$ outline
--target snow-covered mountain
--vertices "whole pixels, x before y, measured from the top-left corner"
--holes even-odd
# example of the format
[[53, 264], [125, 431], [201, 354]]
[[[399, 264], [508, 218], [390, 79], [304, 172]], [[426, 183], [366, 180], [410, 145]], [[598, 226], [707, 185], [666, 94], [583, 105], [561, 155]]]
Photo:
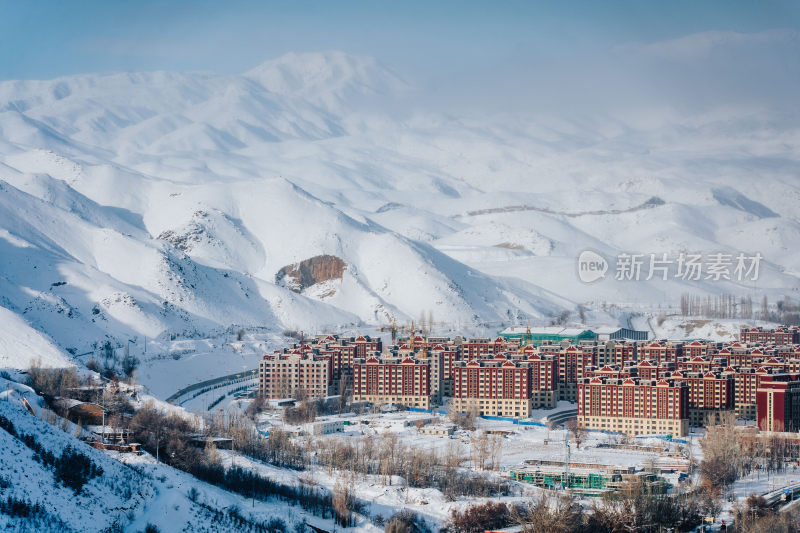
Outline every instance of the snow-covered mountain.
[[[238, 75], [164, 72], [73, 76], [45, 81], [0, 81], [0, 305], [62, 347], [83, 351], [106, 337], [200, 334], [241, 326], [318, 329], [409, 320], [431, 311], [437, 321], [464, 324], [541, 320], [582, 303], [649, 304], [675, 303], [680, 292], [797, 295], [800, 258], [800, 184], [797, 180], [800, 133], [792, 116], [750, 111], [688, 117], [668, 115], [653, 123], [608, 117], [453, 117], [413, 110], [414, 87], [369, 58], [330, 52], [286, 55]], [[760, 252], [764, 258], [758, 283], [668, 280], [621, 282], [610, 277], [589, 286], [577, 280], [576, 257], [588, 247], [610, 258], [622, 252]]]

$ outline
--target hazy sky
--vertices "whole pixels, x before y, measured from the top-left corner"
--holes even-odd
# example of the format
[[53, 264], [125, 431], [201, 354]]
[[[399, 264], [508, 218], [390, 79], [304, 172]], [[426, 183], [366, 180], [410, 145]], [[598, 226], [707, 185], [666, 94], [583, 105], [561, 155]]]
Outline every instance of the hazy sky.
[[351, 1], [335, 2], [281, 1], [271, 2], [213, 1], [136, 2], [108, 1], [0, 1], [0, 79], [45, 79], [74, 73], [153, 70], [206, 70], [227, 73], [240, 72], [290, 51], [337, 50], [372, 55], [406, 78], [433, 89], [459, 87], [464, 101], [489, 100], [520, 101], [531, 95], [554, 105], [572, 105], [585, 100], [588, 86], [592, 88], [589, 100], [651, 101], [718, 99], [721, 91], [734, 102], [739, 98], [767, 101], [789, 101], [800, 87], [799, 51], [800, 2], [678, 1], [662, 2], [628, 1], [538, 2], [534, 1], [474, 2]]

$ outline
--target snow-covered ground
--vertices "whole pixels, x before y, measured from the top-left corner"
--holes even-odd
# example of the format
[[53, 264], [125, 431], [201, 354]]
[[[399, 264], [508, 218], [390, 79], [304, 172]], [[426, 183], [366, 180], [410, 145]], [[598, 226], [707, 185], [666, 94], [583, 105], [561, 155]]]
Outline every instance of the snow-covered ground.
[[[262, 355], [286, 344], [283, 330], [344, 333], [434, 316], [436, 334], [493, 335], [508, 324], [547, 323], [566, 309], [572, 321], [617, 324], [650, 331], [653, 337], [732, 339], [742, 321], [683, 319], [674, 314], [680, 294], [750, 296], [756, 302], [800, 297], [800, 187], [796, 178], [800, 140], [794, 118], [769, 111], [729, 110], [706, 114], [667, 113], [648, 125], [618, 117], [448, 116], [399, 108], [392, 117], [375, 111], [388, 100], [395, 110], [413, 87], [370, 58], [326, 52], [289, 54], [237, 75], [174, 72], [90, 74], [45, 81], [0, 81], [0, 369], [19, 372], [37, 361], [47, 367], [62, 367], [128, 351], [140, 360], [137, 379], [158, 401], [191, 384], [255, 367]], [[193, 479], [141, 457], [136, 472], [94, 450], [87, 451], [108, 474], [107, 482], [91, 481], [77, 504], [19, 441], [0, 431], [3, 447], [17, 459], [0, 465], [13, 494], [38, 494], [47, 508], [72, 508], [61, 518], [74, 530], [108, 526], [118, 518], [137, 531], [150, 521], [172, 531], [171, 516], [197, 527], [208, 519], [184, 494]], [[585, 284], [577, 277], [577, 256], [591, 249], [611, 262], [621, 253], [762, 254], [758, 280], [615, 279], [613, 263], [605, 278]], [[564, 459], [563, 431], [480, 420], [479, 430], [503, 430], [501, 468], [515, 468], [528, 459]], [[358, 493], [382, 514], [408, 505], [440, 525], [452, 505], [431, 489], [402, 491], [366, 479], [358, 481]], [[449, 439], [419, 435], [402, 415], [387, 415], [345, 438], [376, 438], [389, 431], [413, 447], [469, 446], [468, 434]], [[572, 451], [572, 460], [638, 466], [651, 460], [654, 453], [596, 447], [616, 437], [593, 433]], [[294, 292], [278, 274], [322, 255], [335, 256], [346, 264], [340, 278], [323, 265], [315, 275], [326, 278]], [[0, 400], [0, 410], [57, 450], [71, 442], [70, 437]], [[222, 505], [247, 506], [242, 498], [203, 485], [203, 497]], [[179, 412], [202, 410], [220, 389], [175, 406], [158, 405]], [[258, 519], [281, 513], [271, 502], [251, 508]], [[252, 468], [289, 480], [294, 473], [253, 463]], [[335, 477], [314, 470], [316, 482], [330, 487]], [[4, 394], [9, 400], [26, 391], [14, 384]], [[302, 514], [292, 508], [281, 515], [294, 522]], [[142, 492], [126, 496], [131, 484]], [[376, 529], [362, 520], [359, 529]]]
[[[42, 399], [24, 385], [2, 379], [3, 390], [0, 394], [0, 415], [13, 422], [16, 434], [34, 435], [41, 446], [57, 454], [69, 445], [77, 448], [104, 469], [102, 476], [89, 481], [80, 497], [54, 481], [52, 471], [35, 459], [31, 449], [6, 431], [0, 430], [3, 448], [15, 459], [0, 465], [4, 493], [39, 503], [73, 530], [94, 531], [118, 522], [125, 531], [141, 531], [149, 523], [165, 531], [187, 528], [202, 531], [226, 531], [235, 526], [223, 514], [235, 506], [243, 517], [259, 523], [278, 517], [290, 527], [301, 521], [329, 530], [335, 529], [331, 519], [324, 519], [282, 502], [253, 500], [207, 484], [156, 461], [151, 456], [94, 451], [71, 436], [77, 428], [55, 417], [53, 422], [66, 427], [66, 432], [27, 413], [20, 400], [25, 395], [38, 413], [44, 406]], [[417, 422], [448, 424], [443, 415], [399, 411], [381, 413], [329, 415], [318, 420], [347, 420], [344, 433], [313, 437], [318, 444], [338, 439], [350, 442], [365, 438], [380, 442], [387, 434], [396, 437], [400, 447], [435, 451], [462, 457], [461, 468], [474, 470], [472, 447], [476, 439], [486, 433], [494, 435], [500, 446], [496, 470], [481, 470], [482, 475], [506, 477], [510, 470], [530, 468], [529, 461], [563, 462], [567, 457], [566, 430], [477, 418], [475, 430], [458, 430], [451, 436], [421, 435]], [[452, 501], [435, 488], [409, 488], [398, 476], [391, 479], [340, 471], [314, 463], [306, 472], [276, 467], [227, 450], [216, 450], [224, 466], [240, 466], [287, 485], [310, 485], [332, 492], [337, 484], [345, 481], [365, 507], [367, 516], [357, 516], [353, 531], [374, 532], [381, 531], [368, 517], [389, 517], [404, 508], [419, 513], [435, 531], [444, 525], [453, 509], [463, 509], [487, 499], [462, 497]], [[627, 439], [619, 435], [589, 431], [577, 442], [570, 437], [569, 459], [573, 463], [633, 467], [637, 470], [649, 469], [655, 464], [669, 465], [686, 464], [688, 455], [700, 461], [702, 432], [674, 442], [658, 438]], [[734, 483], [733, 492], [737, 501], [752, 493], [763, 494], [800, 481], [800, 471], [790, 466], [786, 472], [766, 476], [755, 473]], [[544, 490], [527, 484], [513, 484], [513, 495], [488, 499], [520, 504], [539, 497]], [[278, 413], [261, 415], [258, 427], [263, 430], [284, 426]], [[231, 400], [226, 409], [246, 409], [248, 400]], [[721, 517], [730, 520], [735, 499], [726, 503]], [[678, 474], [664, 474], [669, 483], [678, 484]], [[20, 525], [19, 518], [3, 517], [5, 524]], [[536, 421], [552, 412], [534, 412]], [[158, 404], [179, 413], [183, 408]], [[581, 502], [589, 508], [592, 499], [584, 497]], [[572, 405], [562, 401], [559, 409], [568, 409]], [[213, 514], [213, 510], [222, 510], [223, 516]]]
[[[565, 429], [550, 430], [541, 426], [524, 426], [502, 421], [478, 419], [475, 431], [457, 430], [453, 437], [421, 435], [414, 422], [431, 418], [427, 413], [398, 412], [393, 413], [354, 415], [348, 414], [319, 417], [318, 420], [347, 420], [344, 433], [314, 437], [316, 442], [339, 439], [352, 442], [356, 439], [373, 439], [377, 444], [384, 434], [397, 435], [400, 445], [415, 450], [434, 450], [442, 454], [449, 453], [463, 458], [462, 467], [473, 469], [471, 446], [473, 440], [484, 432], [501, 432], [498, 470], [482, 472], [488, 475], [507, 476], [509, 471], [530, 467], [524, 461], [535, 460], [564, 462], [568, 456], [564, 441]], [[348, 476], [348, 481], [355, 489], [356, 495], [369, 503], [374, 514], [389, 516], [401, 508], [411, 509], [426, 518], [438, 528], [447, 520], [452, 509], [462, 509], [485, 499], [479, 498], [462, 498], [451, 502], [436, 488], [406, 488], [400, 479], [394, 479], [392, 485], [384, 484], [379, 476]], [[660, 463], [660, 454], [654, 451], [597, 447], [602, 444], [618, 444], [623, 442], [622, 436], [590, 431], [578, 447], [571, 439], [570, 461], [574, 463], [588, 463], [612, 466], [632, 466], [639, 470], [650, 467], [653, 462]], [[298, 473], [236, 456], [236, 464], [245, 464], [274, 479], [291, 484], [300, 483]], [[332, 489], [338, 478], [349, 475], [344, 472], [330, 472], [326, 467], [312, 466], [310, 471], [302, 474], [305, 483], [310, 479], [321, 486]], [[651, 439], [634, 439], [631, 444], [656, 447], [662, 450], [675, 452], [684, 447], [691, 447], [696, 457], [700, 452], [696, 438], [685, 444], [651, 437]], [[525, 484], [515, 484], [516, 496], [488, 498], [494, 501], [518, 502], [527, 501], [542, 493], [541, 489]], [[262, 430], [284, 426], [278, 416], [264, 415], [259, 423]], [[663, 459], [664, 463], [676, 464], [683, 460], [672, 457]], [[677, 483], [677, 474], [665, 476], [670, 482]], [[226, 459], [230, 461], [230, 453], [222, 451]], [[445, 418], [435, 423], [448, 423]]]
[[[218, 510], [225, 514], [236, 505], [242, 516], [259, 523], [278, 517], [290, 528], [302, 521], [327, 530], [334, 530], [333, 520], [315, 516], [303, 510], [280, 501], [254, 501], [203, 482], [187, 474], [158, 462], [146, 452], [142, 455], [95, 450], [74, 437], [77, 427], [44, 409], [50, 423], [30, 414], [20, 401], [22, 397], [27, 398], [39, 416], [45, 404], [29, 387], [1, 378], [0, 415], [13, 424], [14, 435], [5, 429], [0, 429], [0, 446], [3, 450], [4, 461], [0, 462], [0, 487], [4, 499], [11, 497], [41, 506], [47, 514], [37, 522], [0, 512], [0, 526], [15, 531], [99, 531], [118, 526], [122, 531], [140, 532], [149, 524], [156, 525], [162, 531], [191, 531], [226, 532], [238, 529], [235, 523], [224, 518], [215, 517], [211, 511]], [[58, 456], [68, 447], [73, 447], [102, 469], [102, 474], [89, 480], [79, 495], [55, 480], [53, 469], [43, 464], [31, 448], [20, 441], [23, 435], [33, 436], [41, 448]], [[353, 531], [380, 531], [362, 517]], [[194, 501], [188, 493], [193, 487], [197, 492]]]
[[[126, 524], [129, 516], [139, 514], [155, 496], [156, 492], [148, 479], [104, 454], [85, 445], [66, 433], [31, 415], [22, 406], [20, 398], [23, 392], [35, 404], [35, 394], [31, 391], [5, 392], [0, 404], [0, 415], [11, 421], [18, 436], [31, 434], [42, 448], [58, 456], [69, 446], [73, 446], [103, 470], [102, 476], [91, 479], [77, 496], [71, 489], [61, 485], [55, 478], [52, 469], [42, 464], [32, 449], [5, 430], [0, 430], [0, 446], [3, 450], [4, 459], [0, 464], [0, 475], [5, 486], [3, 490], [4, 497], [13, 497], [42, 505], [45, 510], [65, 523], [71, 531], [98, 531], [110, 526], [115, 522]], [[0, 523], [13, 529], [16, 519], [8, 515], [0, 514]]]
[[[147, 454], [140, 456], [110, 452], [110, 456], [125, 464], [134, 465], [147, 475], [157, 494], [135, 517], [125, 528], [129, 531], [142, 531], [148, 523], [156, 525], [160, 531], [179, 531], [189, 528], [200, 531], [227, 531], [236, 530], [235, 524], [229, 523], [214, 524], [209, 513], [198, 504], [205, 504], [225, 512], [235, 506], [239, 508], [242, 516], [259, 523], [267, 522], [273, 518], [279, 518], [291, 529], [295, 524], [304, 520], [309, 524], [330, 531], [334, 529], [333, 520], [320, 518], [304, 511], [299, 507], [280, 502], [253, 500], [200, 481], [190, 475], [155, 461], [153, 457]], [[380, 530], [362, 518], [357, 526], [351, 531], [376, 532]], [[194, 502], [188, 492], [193, 488], [198, 492]], [[245, 461], [239, 457], [238, 466], [245, 466]]]

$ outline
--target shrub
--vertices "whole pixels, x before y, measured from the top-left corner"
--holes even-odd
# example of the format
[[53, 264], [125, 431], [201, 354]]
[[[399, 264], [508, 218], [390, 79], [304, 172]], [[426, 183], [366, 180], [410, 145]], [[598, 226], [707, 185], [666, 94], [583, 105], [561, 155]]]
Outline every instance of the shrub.
[[488, 502], [484, 504], [471, 507], [462, 512], [455, 509], [451, 510], [450, 526], [450, 530], [457, 533], [482, 533], [483, 531], [502, 528], [508, 525], [510, 521], [510, 512], [508, 507], [503, 503], [496, 503]]
[[102, 475], [103, 471], [100, 467], [96, 466], [91, 459], [70, 447], [66, 448], [55, 465], [55, 477], [65, 486], [71, 488], [78, 494], [82, 491], [83, 486], [92, 478]]
[[287, 529], [286, 523], [282, 519], [274, 517], [265, 524], [266, 529], [270, 533], [286, 533]]
[[430, 531], [426, 524], [417, 513], [407, 510], [402, 510], [387, 520], [384, 529], [385, 533], [426, 533]]

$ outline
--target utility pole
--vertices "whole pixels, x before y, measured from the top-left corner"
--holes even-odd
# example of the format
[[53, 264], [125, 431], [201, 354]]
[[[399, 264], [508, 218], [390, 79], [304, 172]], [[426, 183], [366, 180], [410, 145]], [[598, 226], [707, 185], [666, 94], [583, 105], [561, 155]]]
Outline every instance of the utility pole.
[[105, 388], [101, 381], [102, 388], [100, 392], [101, 398], [102, 425], [101, 442], [105, 443], [105, 413], [104, 400], [105, 400], [104, 396]]
[[565, 428], [565, 435], [564, 439], [566, 450], [566, 458], [564, 474], [564, 488], [568, 490], [569, 484], [569, 473], [571, 458], [571, 450], [569, 442], [569, 430]]

